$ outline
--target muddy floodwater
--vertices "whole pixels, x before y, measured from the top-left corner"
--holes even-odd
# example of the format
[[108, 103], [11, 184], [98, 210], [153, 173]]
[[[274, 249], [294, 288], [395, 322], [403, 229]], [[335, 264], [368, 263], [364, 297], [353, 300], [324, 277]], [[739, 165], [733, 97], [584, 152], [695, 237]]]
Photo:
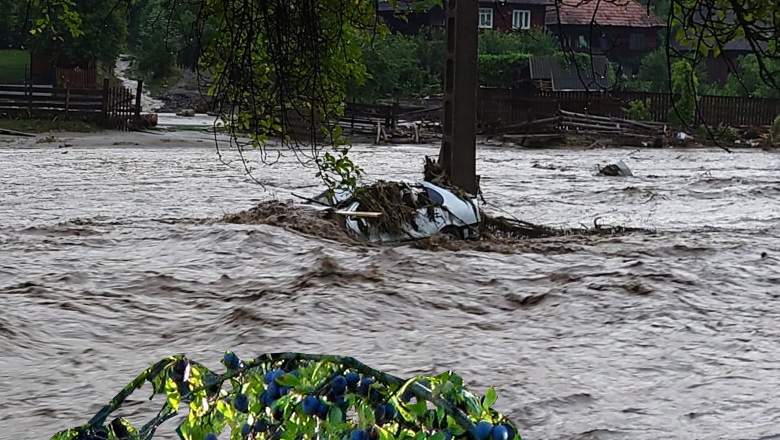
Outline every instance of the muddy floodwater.
[[[649, 231], [611, 237], [572, 237], [532, 240], [512, 251], [423, 249], [407, 245], [388, 247], [347, 244], [266, 225], [239, 225], [209, 222], [273, 197], [288, 199], [291, 192], [310, 195], [319, 190], [312, 172], [285, 156], [273, 167], [255, 169], [266, 191], [249, 181], [231, 154], [220, 164], [208, 135], [174, 133], [163, 135], [91, 135], [50, 140], [46, 143], [14, 141], [0, 143], [0, 439], [45, 439], [58, 430], [85, 422], [139, 371], [167, 354], [183, 352], [215, 369], [226, 348], [245, 356], [278, 351], [340, 353], [402, 376], [456, 370], [476, 392], [495, 384], [499, 393], [498, 408], [517, 422], [525, 439], [780, 439], [780, 154], [760, 151], [599, 150], [575, 151], [480, 148], [478, 167], [489, 211], [505, 211], [527, 221], [556, 225], [620, 224], [645, 228]], [[419, 177], [423, 156], [437, 154], [435, 146], [367, 146], [356, 146], [354, 156], [371, 178], [412, 179]], [[622, 158], [634, 170], [634, 178], [595, 177], [593, 166]], [[148, 394], [133, 400], [138, 408]]]

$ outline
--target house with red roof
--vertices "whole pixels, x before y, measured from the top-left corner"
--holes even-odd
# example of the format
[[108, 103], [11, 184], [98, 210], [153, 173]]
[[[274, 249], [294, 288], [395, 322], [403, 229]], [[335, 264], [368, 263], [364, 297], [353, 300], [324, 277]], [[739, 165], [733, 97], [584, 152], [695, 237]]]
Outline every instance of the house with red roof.
[[632, 70], [637, 68], [642, 57], [661, 46], [660, 32], [666, 28], [665, 22], [651, 12], [648, 7], [635, 0], [557, 0], [554, 4], [547, 8], [546, 17], [546, 27], [552, 34], [557, 35], [564, 48], [576, 51], [606, 56], [612, 61]]
[[[553, 4], [553, 0], [479, 0], [479, 29], [492, 29], [509, 32], [514, 31], [520, 32], [533, 29], [540, 30], [544, 29], [546, 8]], [[436, 27], [443, 28], [445, 24], [445, 12], [439, 5], [427, 10], [417, 10], [415, 4], [412, 0], [399, 0], [395, 2], [382, 1], [378, 2], [378, 13], [392, 31], [407, 34], [414, 34], [424, 27]]]

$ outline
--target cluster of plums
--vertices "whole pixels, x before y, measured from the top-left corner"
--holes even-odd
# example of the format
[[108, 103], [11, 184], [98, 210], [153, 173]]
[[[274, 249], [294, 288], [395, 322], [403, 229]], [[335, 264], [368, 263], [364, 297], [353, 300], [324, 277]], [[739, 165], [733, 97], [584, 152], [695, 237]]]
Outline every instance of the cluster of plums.
[[514, 429], [509, 424], [504, 424], [494, 425], [486, 421], [481, 421], [474, 426], [473, 437], [477, 440], [509, 440], [515, 437]]
[[[358, 373], [350, 371], [332, 378], [326, 392], [327, 401], [342, 409], [342, 416], [346, 416], [347, 406], [345, 396], [348, 391], [367, 397], [369, 402], [375, 403], [374, 412], [376, 425], [381, 426], [397, 419], [398, 412], [394, 405], [384, 402], [380, 391], [371, 385], [375, 382], [374, 378], [367, 376], [361, 377]], [[481, 421], [474, 426], [469, 436], [476, 440], [512, 440], [515, 436], [515, 430], [508, 424], [495, 425], [486, 421]], [[266, 373], [263, 380], [267, 385], [259, 400], [266, 406], [272, 406], [277, 399], [289, 393], [290, 389], [278, 384], [276, 380], [286, 374], [284, 370], [277, 368]], [[322, 398], [316, 395], [307, 395], [301, 400], [300, 409], [306, 415], [325, 419], [329, 411], [329, 404]], [[270, 427], [265, 420], [259, 419], [253, 425], [247, 424], [242, 425], [242, 436], [245, 438], [254, 433], [266, 432]], [[378, 437], [375, 429], [366, 430], [358, 429], [350, 432], [350, 440], [374, 440]], [[233, 352], [227, 352], [223, 359], [223, 364], [230, 370], [238, 370], [243, 364]], [[249, 413], [249, 398], [244, 394], [239, 394], [234, 398], [233, 405], [238, 412]], [[403, 397], [404, 402], [411, 400], [411, 392], [407, 391]], [[443, 431], [446, 440], [452, 440], [451, 432]], [[205, 440], [217, 440], [216, 434], [209, 434]]]

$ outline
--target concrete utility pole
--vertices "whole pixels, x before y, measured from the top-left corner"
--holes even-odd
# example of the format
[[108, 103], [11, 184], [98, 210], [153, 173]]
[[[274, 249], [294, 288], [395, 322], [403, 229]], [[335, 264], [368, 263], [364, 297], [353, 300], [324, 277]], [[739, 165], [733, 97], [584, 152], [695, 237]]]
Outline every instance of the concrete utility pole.
[[478, 190], [476, 171], [476, 100], [478, 84], [477, 69], [478, 29], [478, 0], [445, 0], [447, 37], [444, 94], [444, 132], [439, 158], [439, 162], [453, 184], [476, 196]]

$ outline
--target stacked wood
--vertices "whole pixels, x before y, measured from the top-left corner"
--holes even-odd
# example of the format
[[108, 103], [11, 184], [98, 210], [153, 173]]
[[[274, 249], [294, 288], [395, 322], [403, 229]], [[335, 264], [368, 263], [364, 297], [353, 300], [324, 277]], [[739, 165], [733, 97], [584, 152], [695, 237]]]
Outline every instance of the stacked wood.
[[442, 107], [419, 107], [376, 104], [349, 104], [343, 117], [338, 121], [341, 127], [349, 134], [369, 136], [374, 139], [374, 143], [419, 143], [431, 141], [439, 130]]
[[617, 134], [627, 137], [640, 137], [644, 138], [665, 135], [666, 127], [664, 124], [655, 122], [638, 121], [620, 118], [590, 115], [559, 110], [560, 119], [559, 126], [562, 131], [575, 131], [581, 134], [595, 134], [604, 135]]
[[659, 139], [665, 136], [666, 127], [662, 124], [653, 122], [639, 121], [613, 117], [598, 116], [559, 110], [555, 116], [502, 126], [494, 129], [493, 133], [501, 136], [504, 141], [526, 147], [546, 147], [564, 145], [571, 143], [584, 143], [583, 138], [598, 139], [605, 138], [613, 143], [628, 145], [656, 145]]

